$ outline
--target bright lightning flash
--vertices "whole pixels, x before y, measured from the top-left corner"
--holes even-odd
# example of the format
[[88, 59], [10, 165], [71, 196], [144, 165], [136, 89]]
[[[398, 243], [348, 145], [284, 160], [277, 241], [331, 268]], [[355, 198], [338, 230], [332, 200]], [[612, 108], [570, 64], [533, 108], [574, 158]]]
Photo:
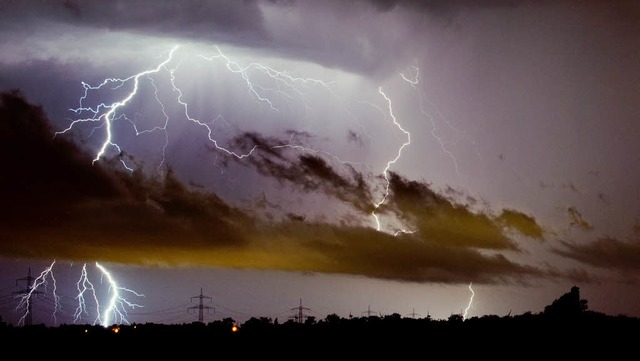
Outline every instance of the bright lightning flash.
[[24, 307], [25, 312], [19, 320], [18, 324], [24, 324], [26, 318], [29, 314], [31, 297], [39, 293], [38, 288], [43, 285], [46, 290], [47, 282], [47, 277], [51, 278], [53, 285], [53, 290], [52, 290], [55, 306], [53, 314], [54, 322], [57, 323], [56, 313], [60, 308], [60, 299], [57, 293], [57, 289], [56, 280], [53, 273], [53, 267], [56, 262], [55, 259], [49, 267], [45, 268], [35, 280], [33, 285], [27, 285], [30, 287], [28, 292], [20, 296], [21, 297], [16, 310]]
[[85, 294], [88, 290], [90, 292], [94, 302], [96, 306], [96, 319], [94, 320], [94, 324], [98, 323], [102, 323], [100, 315], [100, 305], [96, 293], [94, 285], [90, 282], [86, 268], [86, 262], [83, 266], [80, 278], [76, 284], [76, 286], [79, 294], [75, 297], [78, 301], [78, 306], [75, 311], [74, 315], [74, 323], [81, 319], [82, 314], [88, 314], [86, 307]]
[[100, 264], [96, 262], [96, 266], [107, 280], [109, 284], [109, 289], [112, 295], [102, 316], [102, 326], [107, 327], [110, 325], [111, 319], [111, 315], [113, 315], [113, 321], [117, 323], [119, 319], [121, 322], [129, 323], [125, 316], [127, 315], [125, 305], [134, 309], [143, 306], [129, 301], [121, 295], [121, 291], [127, 292], [139, 297], [144, 297], [144, 295], [118, 285], [108, 270]]
[[[83, 265], [81, 275], [79, 279], [76, 283], [78, 293], [76, 297], [78, 305], [73, 315], [73, 322], [75, 323], [81, 320], [83, 314], [88, 315], [87, 304], [85, 297], [90, 296], [92, 301], [95, 305], [96, 317], [92, 324], [100, 324], [105, 327], [109, 326], [111, 322], [124, 322], [128, 324], [126, 307], [134, 309], [142, 306], [128, 300], [123, 296], [123, 292], [129, 293], [139, 297], [144, 297], [144, 295], [127, 288], [119, 286], [109, 271], [103, 266], [96, 262], [96, 267], [101, 271], [102, 277], [107, 279], [108, 285], [108, 290], [111, 295], [107, 306], [102, 314], [100, 305], [94, 284], [89, 279], [86, 263]], [[33, 285], [28, 285], [28, 291], [20, 295], [20, 300], [16, 308], [16, 312], [24, 308], [25, 312], [19, 320], [18, 324], [24, 324], [29, 314], [32, 297], [45, 293], [49, 278], [53, 286], [52, 290], [55, 307], [53, 314], [54, 321], [57, 325], [57, 312], [62, 309], [59, 297], [57, 293], [57, 283], [52, 270], [57, 261], [55, 260], [46, 268], [33, 281]], [[46, 288], [44, 292], [38, 291], [42, 287]]]
[[470, 283], [468, 287], [469, 291], [470, 289], [471, 294], [468, 305], [464, 311], [463, 316], [463, 320], [465, 320], [470, 309], [472, 305], [475, 294], [472, 288], [472, 283]]
[[[146, 77], [152, 74], [161, 71], [172, 59], [174, 53], [178, 47], [176, 46], [169, 51], [167, 59], [160, 63], [156, 68], [144, 71], [124, 79], [112, 78], [105, 79], [99, 86], [92, 86], [86, 83], [82, 83], [85, 90], [84, 96], [80, 98], [80, 108], [70, 109], [77, 114], [87, 112], [91, 113], [92, 117], [73, 120], [66, 129], [55, 133], [54, 135], [63, 134], [70, 130], [78, 123], [93, 122], [102, 123], [97, 127], [104, 127], [106, 132], [106, 137], [95, 157], [93, 161], [94, 163], [100, 159], [105, 153], [110, 145], [117, 149], [118, 153], [121, 153], [120, 146], [113, 141], [112, 123], [118, 110], [128, 104], [134, 97], [138, 90], [141, 77]], [[109, 104], [100, 103], [96, 108], [87, 107], [83, 107], [82, 101], [88, 96], [89, 90], [98, 90], [110, 84], [114, 83], [116, 89], [131, 81], [133, 81], [133, 89], [127, 96], [120, 100]], [[122, 160], [123, 165], [130, 171], [134, 171], [123, 162]]]
[[[153, 77], [162, 72], [168, 74], [170, 89], [175, 96], [174, 100], [181, 108], [186, 119], [206, 129], [208, 139], [215, 148], [225, 154], [240, 159], [251, 156], [260, 146], [255, 145], [247, 151], [240, 153], [222, 146], [211, 124], [221, 118], [224, 122], [224, 117], [220, 114], [212, 120], [200, 120], [193, 116], [188, 103], [180, 86], [176, 74], [181, 62], [173, 59], [179, 46], [175, 46], [168, 53], [164, 60], [156, 66], [125, 78], [107, 78], [97, 85], [90, 85], [83, 82], [84, 94], [79, 100], [80, 106], [70, 110], [78, 114], [89, 114], [89, 116], [72, 121], [67, 128], [55, 133], [62, 134], [83, 123], [98, 123], [93, 131], [103, 127], [106, 135], [93, 161], [94, 163], [104, 157], [109, 147], [115, 148], [120, 156], [123, 152], [114, 139], [112, 125], [115, 120], [123, 118], [131, 123], [137, 135], [158, 131], [165, 132], [165, 143], [162, 149], [162, 160], [158, 167], [158, 172], [165, 161], [165, 152], [168, 142], [168, 130], [169, 116], [166, 110], [166, 101], [161, 101], [156, 84]], [[293, 100], [301, 101], [308, 113], [310, 108], [305, 99], [305, 90], [312, 86], [324, 88], [335, 97], [339, 98], [330, 87], [332, 83], [313, 78], [295, 77], [284, 71], [280, 71], [263, 64], [253, 62], [243, 66], [223, 53], [220, 48], [215, 47], [216, 51], [212, 56], [199, 55], [200, 59], [209, 62], [220, 62], [231, 74], [238, 76], [238, 80], [245, 85], [249, 96], [256, 102], [264, 104], [272, 111], [281, 112], [281, 108], [276, 100], [280, 99], [289, 104]], [[164, 120], [163, 124], [147, 130], [139, 130], [135, 123], [126, 117], [125, 108], [138, 93], [140, 81], [148, 79], [155, 92], [155, 99], [160, 106]], [[387, 162], [382, 174], [386, 183], [381, 199], [375, 202], [371, 213], [374, 218], [376, 229], [380, 232], [382, 227], [377, 211], [388, 198], [390, 190], [389, 170], [400, 158], [405, 147], [411, 144], [411, 134], [397, 121], [391, 100], [380, 85], [377, 90], [387, 103], [387, 110], [383, 111], [390, 116], [395, 126], [406, 135], [406, 141], [398, 148], [396, 156]], [[127, 84], [133, 89], [116, 101], [91, 107], [83, 106], [90, 92], [102, 90], [115, 90], [121, 88]], [[288, 144], [277, 145], [271, 148], [285, 148], [327, 156], [343, 164], [363, 164], [346, 160], [332, 153], [292, 143], [291, 138]], [[422, 113], [428, 116], [423, 105], [423, 95], [418, 88], [419, 80], [419, 69], [415, 67], [416, 72], [414, 80], [400, 73], [402, 79], [410, 84], [420, 94], [420, 106]], [[429, 117], [433, 125], [431, 133], [439, 142], [445, 153], [452, 157], [457, 171], [457, 162], [446, 148], [441, 138], [437, 136], [433, 117]], [[262, 79], [267, 79], [270, 83], [266, 86], [253, 80], [255, 73]], [[413, 230], [400, 230], [394, 234], [413, 233]], [[133, 171], [121, 158], [120, 160], [126, 169]], [[89, 287], [82, 281], [83, 287]]]
[[382, 86], [377, 89], [387, 102], [388, 106], [389, 114], [391, 117], [394, 124], [407, 136], [407, 140], [399, 148], [396, 157], [388, 162], [383, 172], [383, 176], [386, 182], [384, 194], [381, 200], [375, 203], [374, 204], [374, 209], [372, 213], [376, 223], [376, 230], [379, 231], [381, 230], [381, 225], [378, 217], [376, 211], [386, 200], [389, 194], [390, 180], [389, 182], [388, 174], [389, 168], [399, 160], [402, 154], [403, 149], [411, 143], [411, 134], [402, 127], [398, 122], [394, 114], [391, 100], [383, 91]]

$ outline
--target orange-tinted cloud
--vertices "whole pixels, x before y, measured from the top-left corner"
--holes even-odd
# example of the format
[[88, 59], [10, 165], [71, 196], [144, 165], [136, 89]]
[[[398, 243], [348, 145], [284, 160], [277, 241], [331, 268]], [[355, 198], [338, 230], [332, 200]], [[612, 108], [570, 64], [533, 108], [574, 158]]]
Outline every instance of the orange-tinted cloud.
[[[152, 179], [139, 172], [130, 173], [115, 170], [109, 163], [101, 162], [92, 165], [91, 157], [63, 137], [54, 138], [43, 111], [29, 104], [17, 93], [3, 93], [0, 97], [0, 160], [7, 171], [0, 174], [0, 196], [4, 204], [0, 211], [0, 255], [108, 261], [148, 265], [198, 265], [338, 273], [407, 281], [466, 282], [502, 282], [546, 275], [535, 267], [521, 265], [500, 254], [487, 255], [477, 249], [518, 250], [517, 244], [504, 233], [503, 222], [527, 234], [530, 230], [511, 220], [501, 221], [489, 215], [473, 213], [464, 206], [455, 204], [431, 190], [426, 184], [407, 180], [396, 174], [391, 174], [389, 203], [383, 211], [396, 213], [417, 227], [416, 234], [395, 236], [360, 226], [306, 221], [304, 216], [291, 214], [278, 223], [259, 217], [253, 210], [232, 206], [217, 195], [187, 187], [169, 171], [163, 179]], [[254, 163], [265, 174], [292, 183], [307, 191], [319, 191], [333, 196], [364, 212], [370, 207], [371, 195], [360, 174], [349, 168], [339, 173], [318, 156], [305, 154], [292, 158], [273, 148], [274, 142], [255, 137], [264, 149]], [[513, 217], [530, 226], [536, 222], [512, 210]], [[341, 196], [340, 190], [354, 193]]]
[[542, 228], [533, 217], [516, 210], [510, 209], [504, 209], [501, 214], [497, 217], [497, 221], [506, 227], [514, 229], [527, 236], [544, 241], [544, 231]]
[[503, 249], [518, 250], [518, 245], [506, 235], [502, 226], [495, 218], [487, 214], [472, 212], [467, 206], [455, 203], [443, 196], [433, 191], [426, 183], [408, 180], [398, 174], [389, 173], [390, 189], [389, 205], [382, 210], [390, 208], [409, 224], [414, 225], [421, 237], [435, 243], [452, 246], [492, 249]]

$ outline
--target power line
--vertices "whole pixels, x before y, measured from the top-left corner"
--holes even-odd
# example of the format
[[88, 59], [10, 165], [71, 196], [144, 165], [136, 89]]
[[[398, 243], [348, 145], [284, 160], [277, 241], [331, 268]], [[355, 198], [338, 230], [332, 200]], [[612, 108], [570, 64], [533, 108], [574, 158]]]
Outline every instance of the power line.
[[38, 295], [43, 294], [43, 292], [32, 289], [35, 278], [31, 277], [31, 270], [29, 266], [27, 276], [16, 280], [16, 285], [18, 286], [20, 281], [25, 281], [26, 286], [24, 289], [14, 292], [14, 295], [18, 295], [22, 297], [26, 297], [26, 312], [24, 320], [24, 326], [32, 326], [32, 316], [33, 302], [32, 295]]
[[201, 323], [204, 323], [204, 311], [206, 308], [207, 312], [211, 309], [213, 309], [215, 314], [215, 308], [207, 305], [204, 305], [204, 299], [208, 299], [210, 304], [211, 302], [212, 304], [212, 297], [203, 295], [203, 292], [201, 287], [200, 295], [191, 297], [191, 302], [195, 298], [199, 299], [199, 303], [198, 306], [196, 306], [188, 307], [188, 310], [193, 310], [198, 309], [199, 313], [198, 321]]
[[415, 313], [415, 308], [413, 308], [411, 313], [410, 313], [407, 315], [413, 317], [411, 318], [416, 318], [416, 316], [421, 316], [421, 314]]
[[371, 317], [372, 314], [377, 314], [377, 312], [376, 311], [372, 311], [370, 307], [370, 306], [369, 304], [368, 309], [369, 310], [361, 312], [361, 314], [367, 314], [367, 317]]
[[298, 311], [296, 312], [298, 313], [293, 316], [294, 320], [298, 323], [304, 323], [304, 318], [308, 316], [304, 316], [304, 311], [310, 311], [310, 309], [302, 306], [302, 300], [300, 297], [300, 301], [299, 306], [291, 309], [293, 311]]

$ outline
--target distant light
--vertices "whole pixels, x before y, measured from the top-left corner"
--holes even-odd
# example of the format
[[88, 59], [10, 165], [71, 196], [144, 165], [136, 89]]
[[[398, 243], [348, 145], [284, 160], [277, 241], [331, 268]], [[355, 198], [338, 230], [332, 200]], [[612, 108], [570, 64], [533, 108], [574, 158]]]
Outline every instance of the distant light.
[[233, 325], [231, 329], [234, 333], [238, 331], [239, 328], [235, 325]]
[[113, 332], [117, 334], [118, 332], [119, 334], [120, 329], [119, 327], [115, 327], [111, 330], [113, 330]]
[[88, 333], [88, 329], [85, 329], [84, 332], [87, 333]]

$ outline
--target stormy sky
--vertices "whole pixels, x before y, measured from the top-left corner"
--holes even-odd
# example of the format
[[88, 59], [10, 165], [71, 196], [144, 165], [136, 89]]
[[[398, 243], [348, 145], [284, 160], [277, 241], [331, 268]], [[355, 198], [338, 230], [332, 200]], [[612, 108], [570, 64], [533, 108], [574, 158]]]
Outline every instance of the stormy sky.
[[[472, 282], [477, 297], [469, 315], [538, 311], [576, 284], [595, 311], [640, 315], [637, 287], [640, 266], [640, 102], [640, 7], [633, 1], [401, 1], [0, 1], [0, 147], [2, 151], [0, 241], [3, 293], [10, 294], [29, 266], [37, 274], [55, 258], [61, 292], [72, 303], [82, 263], [100, 262], [114, 267], [122, 282], [146, 294], [144, 310], [128, 318], [139, 322], [161, 320], [154, 312], [180, 307], [202, 288], [235, 318], [278, 314], [302, 298], [320, 319], [330, 313], [358, 315], [369, 306], [386, 314], [417, 312], [443, 318], [466, 307]], [[2, 317], [15, 322], [16, 314], [3, 296]], [[44, 309], [37, 320], [52, 323]]]

